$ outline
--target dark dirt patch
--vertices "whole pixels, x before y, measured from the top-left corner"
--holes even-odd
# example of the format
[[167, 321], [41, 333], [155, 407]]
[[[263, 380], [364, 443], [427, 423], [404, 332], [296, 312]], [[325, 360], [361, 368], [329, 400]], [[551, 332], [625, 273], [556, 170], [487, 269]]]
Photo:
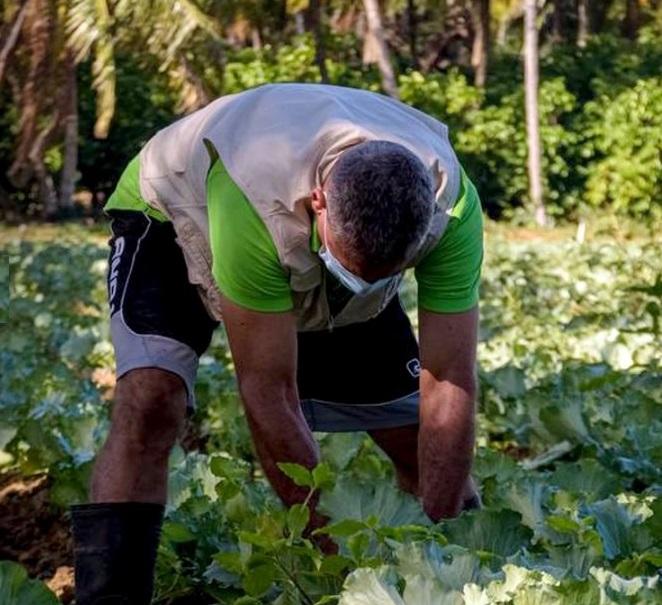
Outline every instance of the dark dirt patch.
[[27, 478], [16, 475], [0, 475], [0, 535], [4, 536], [0, 543], [0, 560], [10, 560], [18, 562], [26, 568], [30, 577], [44, 580], [65, 604], [71, 602], [73, 595], [73, 556], [69, 523], [63, 511], [51, 505], [49, 497], [49, 480], [44, 475]]
[[512, 458], [518, 461], [521, 461], [531, 456], [532, 453], [530, 449], [526, 447], [522, 447], [514, 444], [510, 444], [504, 448], [503, 453]]

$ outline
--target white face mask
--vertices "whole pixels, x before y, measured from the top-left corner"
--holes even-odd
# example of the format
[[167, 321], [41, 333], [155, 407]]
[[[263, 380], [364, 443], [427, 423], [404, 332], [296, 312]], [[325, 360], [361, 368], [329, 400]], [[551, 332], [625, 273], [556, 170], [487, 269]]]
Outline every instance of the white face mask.
[[401, 280], [401, 274], [385, 277], [371, 283], [358, 276], [343, 266], [340, 262], [331, 252], [327, 244], [327, 222], [325, 217], [324, 234], [324, 247], [317, 253], [324, 263], [328, 271], [338, 279], [342, 285], [357, 295], [366, 295], [379, 290], [384, 289], [391, 284]]

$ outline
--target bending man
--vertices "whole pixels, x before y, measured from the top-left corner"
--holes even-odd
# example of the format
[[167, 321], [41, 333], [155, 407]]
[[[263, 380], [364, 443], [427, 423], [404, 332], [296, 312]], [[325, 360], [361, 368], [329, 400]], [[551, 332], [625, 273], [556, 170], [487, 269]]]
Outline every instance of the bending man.
[[[156, 134], [127, 168], [105, 209], [112, 219], [109, 295], [118, 380], [110, 433], [95, 466], [90, 503], [73, 508], [76, 555], [77, 604], [97, 605], [114, 595], [133, 605], [150, 602], [153, 568], [167, 486], [167, 459], [194, 399], [193, 388], [199, 355], [203, 353], [219, 320], [224, 322], [256, 451], [269, 481], [287, 506], [302, 501], [306, 494], [279, 471], [277, 462], [295, 462], [313, 468], [320, 459], [312, 431], [366, 431], [393, 461], [401, 487], [418, 496], [432, 520], [454, 516], [478, 499], [469, 476], [474, 442], [475, 359], [478, 315], [477, 294], [482, 252], [481, 210], [477, 192], [457, 161], [443, 124], [397, 101], [370, 92], [323, 85], [276, 84], [222, 98]], [[404, 269], [414, 267], [418, 285], [420, 350], [397, 296]], [[312, 505], [311, 528], [324, 523]]]

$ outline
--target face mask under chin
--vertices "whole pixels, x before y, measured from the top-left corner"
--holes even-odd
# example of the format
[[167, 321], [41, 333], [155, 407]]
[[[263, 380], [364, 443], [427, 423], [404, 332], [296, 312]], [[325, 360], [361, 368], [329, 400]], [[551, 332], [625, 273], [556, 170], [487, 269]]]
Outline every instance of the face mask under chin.
[[401, 279], [401, 273], [380, 279], [374, 282], [368, 282], [345, 267], [340, 262], [331, 252], [327, 245], [326, 222], [325, 220], [324, 231], [324, 244], [318, 254], [329, 272], [345, 287], [356, 295], [364, 296], [373, 292], [384, 289], [392, 283]]

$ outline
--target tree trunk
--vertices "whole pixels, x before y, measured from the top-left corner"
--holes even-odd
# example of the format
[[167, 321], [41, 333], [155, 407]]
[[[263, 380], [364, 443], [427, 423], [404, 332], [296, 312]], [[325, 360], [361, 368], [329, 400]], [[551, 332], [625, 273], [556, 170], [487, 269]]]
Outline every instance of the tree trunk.
[[601, 33], [605, 26], [608, 15], [615, 0], [603, 0], [600, 2], [595, 2], [591, 3], [590, 19], [591, 31], [593, 33]]
[[210, 102], [212, 97], [208, 91], [203, 80], [192, 66], [184, 53], [178, 53], [175, 57], [171, 74], [172, 82], [179, 91], [177, 104], [175, 109], [177, 113], [189, 113], [197, 110], [205, 106]]
[[626, 14], [622, 29], [625, 36], [631, 40], [635, 40], [638, 34], [640, 18], [640, 5], [639, 0], [626, 0]]
[[65, 106], [63, 114], [64, 138], [64, 156], [60, 184], [59, 208], [67, 210], [73, 208], [73, 198], [76, 176], [78, 153], [78, 96], [76, 70], [76, 65], [72, 52], [68, 51], [65, 60], [65, 72], [64, 87], [66, 91]]
[[329, 83], [328, 71], [326, 65], [326, 53], [323, 26], [322, 11], [322, 6], [323, 0], [310, 0], [308, 8], [306, 12], [307, 29], [312, 32], [315, 44], [315, 61], [319, 70], [322, 83]]
[[474, 34], [472, 52], [472, 65], [474, 69], [474, 84], [478, 87], [484, 87], [486, 83], [490, 42], [490, 0], [472, 0], [472, 15]]
[[551, 38], [554, 43], [560, 42], [563, 38], [563, 9], [561, 0], [554, 0], [553, 6], [552, 23], [552, 27]]
[[524, 0], [525, 15], [524, 32], [525, 96], [528, 152], [528, 165], [530, 192], [530, 199], [537, 225], [544, 226], [546, 223], [546, 215], [543, 200], [541, 164], [541, 156], [538, 103], [538, 81], [539, 77], [538, 64], [538, 48], [537, 9], [536, 0]]
[[258, 27], [253, 27], [251, 30], [251, 43], [253, 50], [257, 52], [261, 51], [263, 46], [262, 41], [262, 37], [260, 31]]
[[586, 46], [591, 31], [590, 26], [590, 13], [589, 0], [577, 0], [577, 45], [582, 48]]
[[554, 43], [559, 43], [565, 41], [566, 35], [566, 22], [567, 0], [554, 0], [553, 4], [552, 25], [552, 29], [551, 38]]
[[52, 177], [46, 168], [43, 162], [39, 161], [35, 167], [35, 176], [39, 185], [39, 198], [42, 203], [42, 218], [45, 220], [52, 220], [58, 217], [58, 198]]
[[18, 11], [12, 24], [10, 27], [6, 37], [0, 43], [0, 86], [2, 83], [8, 59], [16, 45], [23, 23], [27, 13], [28, 5], [28, 0], [25, 0]]
[[295, 23], [295, 31], [297, 35], [303, 35], [305, 32], [305, 21], [304, 14], [302, 11], [295, 13], [294, 17]]
[[29, 58], [29, 65], [25, 79], [21, 82], [22, 88], [18, 104], [20, 113], [19, 130], [17, 137], [18, 143], [13, 162], [8, 172], [8, 177], [14, 186], [21, 188], [27, 185], [33, 173], [33, 164], [29, 156], [39, 132], [39, 121], [46, 97], [44, 84], [48, 82], [49, 59], [51, 50], [52, 15], [47, 4], [42, 0], [30, 0], [27, 5], [29, 7], [23, 25], [22, 35]]
[[412, 63], [415, 69], [419, 68], [417, 45], [417, 38], [418, 34], [417, 27], [417, 18], [415, 0], [407, 0], [407, 26], [409, 47]]
[[398, 99], [399, 95], [396, 80], [390, 58], [390, 53], [386, 42], [382, 23], [382, 19], [378, 0], [363, 0], [364, 7], [368, 26], [366, 35], [372, 39], [376, 53], [376, 60], [381, 74], [383, 90], [390, 96]]

